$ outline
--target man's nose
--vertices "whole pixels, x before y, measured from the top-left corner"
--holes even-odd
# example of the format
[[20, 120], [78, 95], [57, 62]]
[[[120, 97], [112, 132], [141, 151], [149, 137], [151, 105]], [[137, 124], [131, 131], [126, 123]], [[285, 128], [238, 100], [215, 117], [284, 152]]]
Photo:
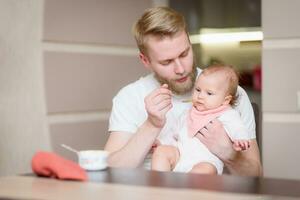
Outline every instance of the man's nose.
[[175, 61], [175, 70], [174, 70], [176, 74], [183, 74], [185, 72], [184, 68], [179, 59], [175, 59], [174, 63]]

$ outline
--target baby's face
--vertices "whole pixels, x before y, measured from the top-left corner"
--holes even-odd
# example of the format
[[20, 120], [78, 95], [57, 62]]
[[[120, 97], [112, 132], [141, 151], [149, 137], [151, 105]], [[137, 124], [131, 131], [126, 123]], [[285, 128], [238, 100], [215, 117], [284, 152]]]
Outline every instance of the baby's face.
[[227, 99], [228, 99], [227, 94], [228, 82], [224, 76], [220, 73], [212, 73], [214, 74], [209, 74], [205, 75], [201, 74], [197, 80], [195, 86], [195, 88], [193, 94], [193, 105], [196, 109], [200, 111], [204, 111], [217, 108], [222, 105], [228, 104], [229, 103]]

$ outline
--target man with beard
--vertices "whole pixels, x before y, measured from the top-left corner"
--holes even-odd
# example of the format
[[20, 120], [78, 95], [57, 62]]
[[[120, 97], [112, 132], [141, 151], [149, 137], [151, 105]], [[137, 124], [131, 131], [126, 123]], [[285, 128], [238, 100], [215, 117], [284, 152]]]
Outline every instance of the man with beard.
[[[139, 56], [144, 66], [154, 72], [122, 88], [113, 100], [113, 106], [110, 118], [109, 129], [110, 135], [104, 149], [110, 152], [108, 163], [110, 167], [137, 167], [143, 164], [146, 157], [158, 138], [165, 144], [170, 143], [173, 139], [168, 138], [176, 120], [184, 111], [190, 108], [191, 104], [184, 102], [191, 98], [191, 94], [197, 75], [202, 71], [194, 66], [192, 47], [186, 29], [185, 21], [183, 16], [170, 8], [162, 7], [148, 9], [136, 23], [133, 30], [136, 41], [140, 52]], [[196, 136], [210, 151], [222, 160], [231, 173], [243, 175], [258, 176], [262, 174], [258, 145], [255, 138], [251, 140], [250, 144], [251, 148], [244, 152], [235, 152], [232, 147], [232, 143], [221, 124], [218, 120], [214, 120], [202, 130]], [[243, 89], [239, 87], [238, 92], [239, 97], [238, 104], [236, 108], [241, 114], [242, 120], [250, 131], [255, 132], [255, 122], [252, 107], [247, 95]]]

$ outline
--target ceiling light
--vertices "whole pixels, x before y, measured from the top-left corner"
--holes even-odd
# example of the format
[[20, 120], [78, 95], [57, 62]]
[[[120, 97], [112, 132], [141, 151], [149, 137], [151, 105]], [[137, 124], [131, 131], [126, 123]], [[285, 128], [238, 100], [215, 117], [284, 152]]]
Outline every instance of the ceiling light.
[[251, 41], [260, 41], [263, 39], [263, 35], [262, 31], [251, 31], [247, 32], [234, 32], [214, 33], [207, 33], [195, 35], [191, 35], [190, 38], [192, 44], [203, 43], [223, 43], [232, 42]]

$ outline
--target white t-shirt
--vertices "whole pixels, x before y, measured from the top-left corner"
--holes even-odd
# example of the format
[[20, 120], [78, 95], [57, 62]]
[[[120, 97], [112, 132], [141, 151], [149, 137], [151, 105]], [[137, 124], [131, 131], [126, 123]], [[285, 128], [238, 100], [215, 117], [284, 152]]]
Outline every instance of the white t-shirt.
[[[153, 73], [150, 74], [141, 78], [135, 82], [131, 83], [120, 90], [118, 94], [114, 97], [112, 110], [109, 122], [109, 132], [125, 132], [129, 133], [134, 134], [140, 126], [144, 123], [147, 118], [147, 113], [145, 109], [144, 98], [151, 92], [161, 86], [155, 78]], [[173, 105], [171, 109], [167, 114], [167, 121], [165, 125], [160, 134], [160, 136], [167, 134], [171, 129], [175, 122], [183, 113], [191, 107], [191, 103], [185, 103], [181, 101], [184, 100], [191, 99], [192, 93], [188, 93], [188, 94], [177, 96], [172, 97], [172, 103]], [[255, 121], [252, 106], [248, 97], [245, 91], [240, 87], [238, 87], [238, 96], [239, 94], [238, 104], [235, 108], [241, 115], [242, 120], [244, 124], [247, 128], [249, 132], [255, 137]], [[198, 76], [202, 70], [198, 68]]]
[[[147, 118], [147, 113], [145, 109], [144, 99], [147, 95], [160, 86], [159, 82], [155, 79], [154, 74], [149, 74], [148, 76], [140, 78], [139, 80], [126, 86], [120, 90], [118, 94], [114, 97], [113, 102], [113, 106], [110, 118], [109, 125], [109, 132], [114, 132], [114, 131], [131, 133], [134, 134], [140, 126], [144, 123]], [[174, 95], [172, 102], [173, 106], [167, 114], [167, 120], [165, 125], [161, 132], [161, 135], [166, 134], [174, 123], [174, 119], [178, 117], [186, 110], [190, 108], [190, 103], [182, 103], [182, 100], [191, 99], [191, 93], [185, 95], [179, 96]]]

